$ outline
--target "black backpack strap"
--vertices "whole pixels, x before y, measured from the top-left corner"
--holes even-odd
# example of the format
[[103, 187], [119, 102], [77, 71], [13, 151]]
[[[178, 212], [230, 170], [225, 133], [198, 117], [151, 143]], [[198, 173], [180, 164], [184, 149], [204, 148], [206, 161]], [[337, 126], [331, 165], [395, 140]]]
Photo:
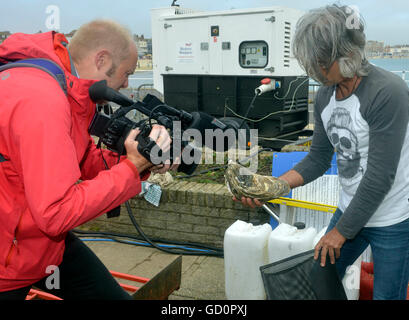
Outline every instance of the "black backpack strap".
[[30, 67], [39, 69], [47, 73], [55, 79], [59, 84], [61, 88], [67, 96], [67, 88], [65, 76], [64, 72], [58, 64], [51, 60], [39, 58], [34, 58], [32, 59], [26, 59], [8, 63], [4, 65], [0, 66], [0, 72], [10, 69], [20, 67]]

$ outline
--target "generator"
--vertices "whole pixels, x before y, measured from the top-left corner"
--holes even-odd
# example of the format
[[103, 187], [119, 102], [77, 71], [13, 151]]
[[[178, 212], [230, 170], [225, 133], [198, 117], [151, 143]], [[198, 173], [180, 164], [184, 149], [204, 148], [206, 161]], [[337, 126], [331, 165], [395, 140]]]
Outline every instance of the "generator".
[[[298, 137], [313, 134], [305, 129], [309, 121], [308, 104], [308, 95], [309, 79], [292, 55], [291, 44], [297, 22], [303, 12], [295, 9], [278, 6], [265, 8], [237, 9], [222, 11], [205, 12], [174, 6], [166, 8], [151, 9], [153, 64], [153, 80], [154, 88], [163, 94], [164, 101], [169, 105], [189, 111], [204, 111], [226, 122], [240, 124], [242, 128], [258, 130], [259, 145], [279, 149]], [[269, 79], [274, 85], [274, 89], [257, 95], [255, 90], [260, 86], [263, 79]]]

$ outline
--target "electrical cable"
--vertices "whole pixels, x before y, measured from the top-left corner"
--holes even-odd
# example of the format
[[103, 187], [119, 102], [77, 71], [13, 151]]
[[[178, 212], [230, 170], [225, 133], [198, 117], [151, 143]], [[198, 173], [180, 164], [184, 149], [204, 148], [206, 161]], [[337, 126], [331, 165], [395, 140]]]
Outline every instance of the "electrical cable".
[[250, 111], [254, 106], [254, 102], [258, 95], [257, 92], [253, 97], [247, 110], [245, 116], [244, 116], [242, 121], [238, 129], [241, 129], [244, 124], [246, 120], [245, 120], [247, 117]]
[[[72, 231], [80, 236], [88, 237], [95, 236], [99, 236], [111, 238], [113, 237], [118, 238], [126, 238], [138, 241], [143, 241], [141, 237], [136, 236], [127, 234], [111, 232], [95, 231], [86, 231], [75, 229]], [[161, 239], [150, 239], [155, 242], [159, 242], [163, 244], [167, 244], [183, 246], [187, 246], [199, 248], [212, 251], [221, 251], [224, 249], [206, 245], [200, 244], [198, 243], [184, 242], [172, 240], [173, 241]]]
[[257, 123], [262, 121], [273, 115], [283, 113], [287, 113], [292, 111], [294, 104], [295, 100], [295, 96], [298, 90], [305, 82], [309, 80], [308, 78], [307, 78], [298, 85], [293, 94], [292, 101], [292, 103], [289, 109], [287, 110], [282, 110], [270, 113], [265, 116], [261, 118], [256, 120], [245, 117], [238, 114], [233, 110], [226, 105], [225, 104], [225, 108], [229, 110], [231, 112], [237, 117], [250, 122]]
[[[77, 230], [73, 230], [74, 233], [77, 233], [80, 238], [84, 241], [109, 241], [116, 242], [124, 244], [154, 247], [162, 251], [173, 254], [189, 255], [203, 255], [210, 256], [223, 257], [223, 249], [203, 249], [199, 246], [195, 248], [196, 247], [190, 247], [186, 245], [174, 244], [165, 244], [166, 241], [157, 240], [162, 244], [154, 243], [151, 241], [137, 239], [138, 241], [127, 240], [119, 239], [124, 237], [128, 238], [129, 236], [118, 234], [115, 236], [109, 235], [109, 233], [100, 233], [81, 231]], [[88, 238], [90, 237], [94, 237], [96, 236], [104, 236], [101, 238]], [[138, 232], [141, 231], [140, 227]], [[179, 249], [177, 250], [171, 250], [173, 249]]]
[[[109, 240], [106, 241], [114, 241], [119, 243], [128, 244], [150, 246], [162, 251], [172, 254], [185, 255], [200, 255], [220, 257], [224, 257], [223, 249], [215, 248], [213, 247], [195, 244], [191, 246], [196, 246], [196, 248], [187, 247], [188, 244], [183, 245], [177, 244], [168, 245], [164, 244], [158, 244], [149, 239], [140, 227], [136, 221], [133, 215], [132, 210], [130, 206], [128, 201], [126, 201], [125, 204], [130, 218], [133, 225], [138, 232], [146, 243], [142, 243], [133, 241], [117, 239], [120, 237], [123, 238], [128, 238], [140, 240], [140, 239], [128, 235], [115, 233], [97, 232], [91, 232], [81, 231], [76, 229], [72, 231], [83, 236], [82, 237], [86, 236], [105, 235], [103, 236]], [[164, 243], [172, 243], [167, 241], [157, 240]], [[173, 249], [179, 249], [177, 250], [171, 250]]]
[[299, 79], [305, 78], [302, 76], [298, 76], [297, 78], [291, 81], [288, 87], [288, 89], [286, 93], [283, 97], [278, 97], [277, 94], [278, 93], [277, 91], [274, 95], [274, 99], [275, 98], [279, 100], [284, 100], [288, 95], [290, 91], [292, 84]]
[[[111, 242], [118, 242], [126, 244], [136, 245], [143, 246], [148, 246], [150, 247], [151, 245], [145, 242], [138, 242], [126, 240], [122, 240], [110, 238], [82, 238], [83, 241], [91, 241], [102, 242], [106, 241]], [[207, 252], [207, 250], [194, 248], [184, 247], [172, 245], [166, 245], [162, 244], [158, 246], [169, 248], [177, 248], [189, 251], [198, 251]]]
[[166, 248], [163, 248], [159, 246], [148, 238], [138, 224], [135, 219], [132, 213], [132, 210], [130, 206], [128, 201], [126, 201], [125, 204], [126, 207], [130, 218], [132, 223], [141, 236], [150, 244], [155, 248], [156, 248], [167, 253], [173, 254], [190, 255], [211, 255], [221, 257], [223, 257], [223, 253], [218, 252], [212, 253], [214, 254], [209, 253], [203, 254], [203, 252], [188, 252], [175, 250], [171, 250]]

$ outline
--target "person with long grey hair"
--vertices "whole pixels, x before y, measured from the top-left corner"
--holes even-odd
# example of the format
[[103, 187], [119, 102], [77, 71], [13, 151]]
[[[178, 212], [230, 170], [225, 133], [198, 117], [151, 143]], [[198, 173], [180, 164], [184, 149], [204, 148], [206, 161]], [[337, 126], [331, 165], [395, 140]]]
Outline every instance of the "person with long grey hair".
[[[316, 9], [312, 10], [299, 21], [297, 25], [297, 30], [293, 43], [293, 51], [294, 55], [310, 77], [323, 84], [326, 84], [327, 80], [320, 70], [328, 70], [336, 60], [339, 64], [340, 74], [345, 78], [350, 79], [356, 76], [366, 76], [368, 73], [368, 62], [365, 57], [365, 51], [366, 39], [364, 31], [364, 23], [358, 12], [334, 5], [321, 9]], [[353, 15], [352, 19], [348, 24], [348, 18]]]
[[[323, 267], [329, 261], [336, 266], [340, 279], [344, 277], [346, 271], [370, 244], [374, 267], [374, 280], [373, 299], [406, 299], [409, 277], [409, 108], [409, 88], [401, 78], [369, 63], [365, 56], [365, 37], [363, 20], [356, 7], [331, 5], [309, 11], [298, 22], [293, 43], [293, 52], [299, 63], [310, 77], [322, 84], [316, 95], [314, 103], [314, 133], [309, 153], [304, 159], [279, 178], [288, 182], [292, 189], [311, 182], [324, 174], [331, 167], [331, 159], [336, 151], [338, 175], [341, 187], [338, 207], [331, 220], [325, 234], [315, 246], [315, 257]], [[254, 206], [263, 205], [258, 199], [241, 199], [243, 204]]]

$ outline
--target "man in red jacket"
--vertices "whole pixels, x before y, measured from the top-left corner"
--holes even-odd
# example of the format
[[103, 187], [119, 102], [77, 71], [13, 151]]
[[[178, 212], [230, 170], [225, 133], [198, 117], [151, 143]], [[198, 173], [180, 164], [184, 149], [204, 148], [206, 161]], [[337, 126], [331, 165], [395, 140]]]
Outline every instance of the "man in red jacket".
[[[101, 154], [87, 130], [96, 109], [88, 94], [89, 87], [98, 80], [106, 80], [109, 86], [117, 90], [127, 87], [129, 75], [133, 73], [137, 62], [137, 50], [131, 36], [122, 26], [110, 21], [94, 21], [78, 29], [67, 49], [65, 36], [52, 32], [30, 35], [18, 33], [11, 36], [0, 46], [0, 63], [30, 58], [43, 58], [53, 60], [64, 70], [67, 84], [67, 95], [60, 89], [58, 82], [45, 72], [34, 68], [14, 68], [0, 72], [0, 153], [2, 157], [0, 164], [0, 299], [24, 299], [32, 285], [47, 290], [46, 280], [50, 275], [50, 267], [58, 266], [59, 288], [54, 288], [50, 292], [66, 299], [126, 299], [131, 298], [116, 282], [102, 263], [70, 230], [115, 208], [141, 191], [141, 181], [147, 178], [151, 169], [166, 171], [170, 166], [158, 169], [137, 152], [137, 130], [132, 130], [125, 142], [127, 155], [117, 164], [117, 155], [106, 150], [102, 150], [110, 169], [106, 171]], [[150, 135], [165, 152], [170, 146], [170, 137], [163, 126], [155, 126]]]

